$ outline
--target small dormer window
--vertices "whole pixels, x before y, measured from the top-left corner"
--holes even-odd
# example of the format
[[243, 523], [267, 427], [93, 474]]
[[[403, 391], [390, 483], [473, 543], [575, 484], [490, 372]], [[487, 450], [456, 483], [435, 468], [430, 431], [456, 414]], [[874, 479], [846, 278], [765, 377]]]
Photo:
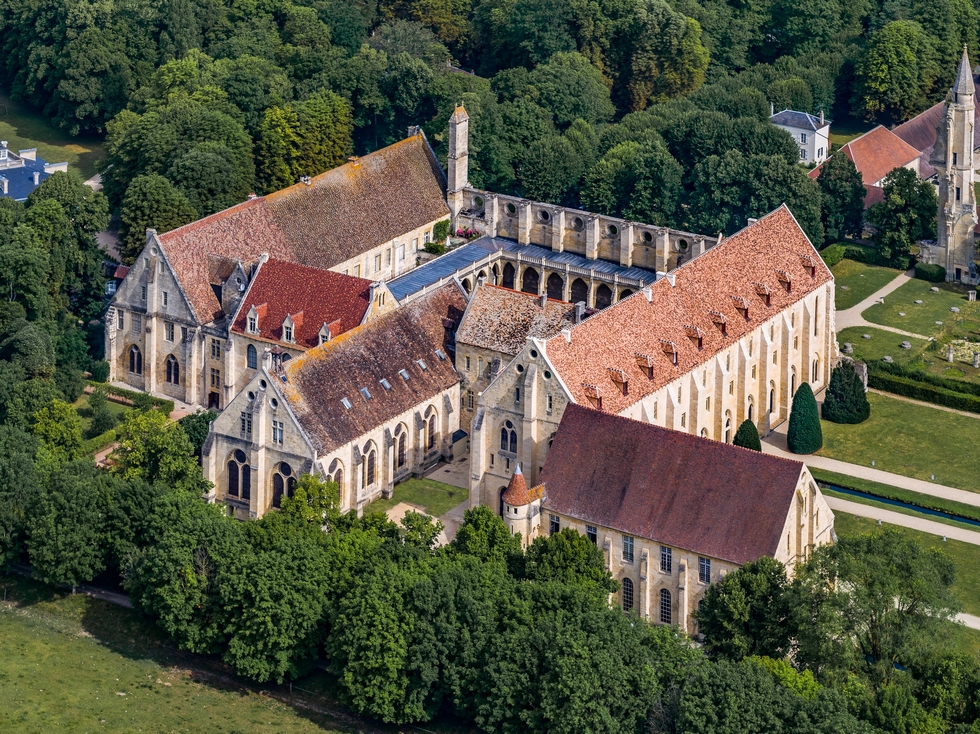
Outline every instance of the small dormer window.
[[420, 359], [416, 361], [416, 362], [420, 368], [424, 371], [427, 370], [427, 366], [424, 360]]
[[344, 408], [349, 410], [352, 408], [352, 404], [350, 400], [346, 397], [341, 398], [341, 402]]
[[292, 325], [285, 324], [283, 328], [283, 336], [285, 341], [289, 342], [293, 342], [293, 329]]
[[443, 351], [442, 349], [436, 349], [435, 352], [437, 356], [440, 360], [444, 360], [446, 359], [446, 355]]
[[249, 333], [256, 333], [258, 329], [257, 326], [257, 318], [254, 316], [248, 316], [248, 329]]

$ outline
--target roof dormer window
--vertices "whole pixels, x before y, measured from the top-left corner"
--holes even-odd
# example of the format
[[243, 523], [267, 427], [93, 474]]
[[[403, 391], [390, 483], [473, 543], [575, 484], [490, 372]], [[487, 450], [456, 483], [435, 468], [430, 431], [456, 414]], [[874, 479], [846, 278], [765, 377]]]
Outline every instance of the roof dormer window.
[[712, 318], [712, 322], [717, 326], [723, 336], [727, 335], [727, 317], [719, 311], [709, 310], [709, 314]]
[[437, 349], [436, 348], [435, 353], [440, 360], [444, 360], [446, 359], [446, 355], [443, 351], [442, 349]]
[[699, 328], [693, 325], [684, 325], [686, 335], [690, 338], [695, 347], [700, 351], [703, 347], [703, 331]]
[[616, 368], [606, 368], [611, 378], [621, 391], [624, 396], [628, 394], [628, 376], [623, 370]]
[[427, 370], [427, 366], [424, 360], [420, 359], [415, 361], [423, 371]]
[[749, 313], [748, 302], [743, 297], [737, 296], [733, 296], [732, 299], [736, 309], [743, 318], [747, 321], [749, 320]]
[[653, 358], [648, 355], [637, 352], [634, 354], [638, 366], [644, 373], [648, 379], [653, 380]]
[[247, 314], [247, 332], [251, 334], [259, 334], [259, 312], [253, 304]]
[[771, 306], [771, 289], [767, 285], [760, 283], [753, 283], [756, 292], [763, 300], [766, 306]]
[[778, 280], [785, 289], [787, 293], [791, 293], [792, 281], [790, 273], [784, 270], [778, 269], [776, 271]]
[[321, 327], [318, 333], [319, 343], [321, 345], [329, 341], [331, 337], [331, 333], [328, 325], [324, 322]]
[[392, 387], [390, 383], [387, 379], [383, 378], [380, 381], [380, 383], [385, 390], [389, 390], [389, 392], [392, 388]]
[[406, 370], [402, 369], [400, 371], [399, 369], [399, 374], [403, 379], [403, 380], [407, 382], [410, 378], [408, 373]]
[[677, 349], [673, 342], [661, 339], [660, 341], [663, 351], [668, 357], [673, 365], [677, 365], [678, 363]]
[[345, 409], [349, 410], [353, 407], [351, 402], [347, 397], [343, 397], [341, 400], [342, 405]]
[[806, 255], [801, 256], [801, 261], [803, 265], [808, 271], [811, 278], [815, 278], [816, 268], [816, 263], [813, 257]]
[[597, 386], [583, 383], [583, 387], [585, 388], [586, 396], [589, 400], [592, 406], [598, 410], [602, 410], [602, 399], [600, 390]]

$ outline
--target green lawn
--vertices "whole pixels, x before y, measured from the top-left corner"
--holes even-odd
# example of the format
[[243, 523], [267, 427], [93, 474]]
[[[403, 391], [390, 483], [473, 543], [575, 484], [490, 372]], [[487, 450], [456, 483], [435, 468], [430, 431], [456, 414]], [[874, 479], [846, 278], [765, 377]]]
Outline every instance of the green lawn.
[[837, 310], [844, 310], [854, 306], [886, 285], [902, 272], [897, 269], [868, 265], [847, 259], [843, 259], [831, 269], [835, 277], [836, 289], [835, 300]]
[[259, 734], [370, 731], [345, 725], [325, 711], [319, 714], [314, 706], [326, 703], [320, 698], [289, 697], [283, 686], [263, 686], [275, 699], [239, 682], [222, 665], [205, 658], [192, 658], [172, 648], [155, 627], [134, 612], [78, 594], [59, 593], [25, 579], [0, 575], [7, 601], [0, 604], [0, 720], [0, 731], [21, 733], [74, 732], [181, 732]]
[[[894, 362], [902, 364], [922, 360], [917, 359], [926, 353], [931, 343], [925, 340], [905, 336], [873, 327], [862, 327], [847, 327], [838, 332], [837, 341], [842, 347], [846, 343], [851, 343], [854, 349], [853, 357], [860, 361], [879, 361], [886, 355], [891, 356]], [[907, 350], [900, 348], [903, 341], [911, 342], [912, 348]], [[871, 338], [867, 339], [862, 338], [864, 334], [868, 334]]]
[[385, 500], [378, 500], [365, 507], [365, 512], [385, 512], [401, 502], [417, 505], [425, 509], [426, 513], [434, 517], [439, 517], [463, 502], [468, 498], [468, 490], [425, 478], [412, 478], [395, 486], [393, 498]]
[[[810, 474], [820, 483], [825, 483], [856, 490], [882, 497], [961, 516], [980, 521], [980, 507], [928, 495], [868, 480], [810, 467]], [[940, 518], [932, 517], [928, 519], [964, 527], [961, 523], [954, 521], [945, 521]], [[862, 500], [849, 495], [840, 494], [842, 498], [858, 501]], [[892, 506], [886, 506], [894, 511], [903, 512], [902, 509]], [[909, 509], [908, 513], [921, 517], [921, 514]]]
[[[83, 394], [73, 405], [79, 415], [81, 420], [83, 436], [86, 436], [91, 424], [91, 412], [88, 406], [89, 395]], [[133, 410], [133, 408], [110, 400], [107, 404], [110, 412], [117, 416], [117, 420], [121, 422], [127, 414]]]
[[873, 460], [877, 469], [972, 491], [980, 491], [977, 479], [976, 448], [980, 443], [980, 419], [963, 416], [939, 409], [921, 406], [870, 392], [868, 398], [871, 404], [871, 418], [859, 425], [843, 425], [822, 421], [824, 444], [820, 455], [868, 467]]
[[[931, 336], [937, 339], [975, 337], [980, 329], [980, 302], [967, 302], [967, 287], [946, 283], [936, 284], [914, 278], [886, 297], [884, 304], [874, 304], [861, 314], [869, 322], [886, 325], [924, 336]], [[960, 313], [950, 312], [951, 307], [960, 308]], [[937, 294], [931, 291], [931, 287], [939, 287]], [[922, 304], [916, 304], [915, 300], [921, 300]]]
[[37, 156], [50, 163], [67, 162], [70, 170], [78, 172], [85, 181], [96, 173], [96, 162], [104, 156], [103, 141], [92, 138], [74, 138], [51, 124], [44, 115], [32, 111], [20, 104], [12, 101], [4, 94], [0, 93], [0, 139], [7, 140], [10, 149], [16, 151], [22, 149], [37, 148]]
[[[942, 548], [952, 559], [956, 567], [956, 577], [954, 588], [962, 605], [962, 611], [975, 615], [980, 615], [980, 575], [977, 570], [980, 559], [980, 546], [953, 540], [942, 541], [938, 536], [899, 526], [889, 526], [896, 528], [909, 537], [914, 538], [927, 547]], [[876, 520], [856, 516], [842, 512], [835, 512], [835, 530], [839, 536], [854, 535], [870, 532], [878, 527]], [[980, 641], [980, 631], [972, 631], [977, 633], [977, 640]]]

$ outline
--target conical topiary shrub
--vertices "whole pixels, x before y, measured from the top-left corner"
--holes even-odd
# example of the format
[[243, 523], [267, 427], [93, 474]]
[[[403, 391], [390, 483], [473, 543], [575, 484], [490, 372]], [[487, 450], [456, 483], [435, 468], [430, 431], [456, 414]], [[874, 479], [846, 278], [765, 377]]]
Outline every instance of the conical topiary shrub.
[[863, 422], [870, 416], [870, 406], [862, 380], [856, 371], [852, 362], [844, 360], [833, 369], [822, 407], [822, 415], [825, 420], [840, 424], [855, 424]]
[[787, 441], [789, 450], [796, 454], [810, 454], [822, 448], [822, 433], [816, 401], [811, 388], [805, 381], [797, 390], [793, 398], [792, 409], [789, 422]]
[[732, 444], [734, 445], [761, 452], [761, 442], [757, 428], [752, 420], [745, 420], [738, 428]]

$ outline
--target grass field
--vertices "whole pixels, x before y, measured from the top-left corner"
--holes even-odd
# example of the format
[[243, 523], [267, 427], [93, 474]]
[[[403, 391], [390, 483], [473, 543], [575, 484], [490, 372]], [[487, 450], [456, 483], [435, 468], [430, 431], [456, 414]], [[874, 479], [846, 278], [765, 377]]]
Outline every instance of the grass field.
[[[91, 423], [92, 417], [88, 402], [90, 397], [84, 393], [73, 405], [80, 417], [82, 426], [82, 432], [83, 436], [87, 436]], [[131, 407], [108, 400], [107, 405], [110, 412], [117, 416], [117, 420], [121, 422], [127, 414], [133, 410]]]
[[[873, 327], [847, 327], [838, 332], [837, 341], [842, 346], [846, 343], [851, 343], [854, 349], [853, 357], [860, 361], [879, 361], [886, 355], [891, 356], [894, 362], [902, 364], [918, 361], [920, 356], [925, 354], [931, 343], [925, 340], [905, 336]], [[912, 348], [908, 350], [902, 349], [900, 344], [904, 341], [911, 342]], [[867, 339], [862, 338], [864, 334], [868, 334], [871, 338]]]
[[963, 416], [946, 411], [914, 404], [870, 392], [868, 398], [871, 404], [871, 417], [862, 424], [844, 425], [822, 421], [824, 445], [818, 454], [863, 466], [870, 466], [873, 460], [877, 469], [980, 493], [977, 480], [976, 447], [980, 442], [980, 419]]
[[[963, 607], [962, 611], [975, 615], [980, 615], [980, 575], [976, 571], [980, 562], [980, 546], [953, 540], [942, 541], [940, 537], [908, 528], [897, 526], [888, 526], [896, 528], [909, 537], [917, 540], [926, 547], [941, 549], [949, 555], [956, 567], [956, 577], [954, 588]], [[835, 530], [839, 536], [853, 535], [871, 532], [879, 527], [875, 520], [835, 511]]]
[[[884, 484], [820, 469], [810, 467], [810, 473], [818, 482], [831, 484], [864, 492], [878, 496], [973, 519], [980, 520], [980, 507], [969, 505]], [[840, 495], [853, 501], [863, 501], [857, 497]], [[887, 506], [894, 511], [902, 511], [899, 507]], [[920, 513], [911, 510], [907, 512], [922, 517]], [[943, 522], [940, 518], [932, 517], [928, 519]], [[949, 523], [962, 527], [963, 525], [954, 521]]]
[[[54, 592], [42, 585], [19, 577], [0, 576], [7, 600], [0, 604], [0, 718], [0, 731], [26, 734], [54, 732], [182, 732], [254, 734], [375, 731], [348, 725], [313, 708], [314, 700], [290, 699], [288, 704], [277, 699], [279, 686], [267, 687], [276, 699], [240, 683], [220, 665], [205, 658], [191, 658], [172, 648], [157, 630], [135, 612], [81, 595]], [[189, 661], [202, 663], [200, 667], [187, 665]]]
[[879, 266], [868, 265], [847, 259], [843, 259], [831, 269], [835, 278], [836, 288], [835, 301], [837, 310], [845, 310], [854, 306], [887, 284], [902, 272], [898, 270]]
[[[884, 304], [876, 304], [865, 310], [862, 315], [869, 322], [886, 325], [924, 336], [962, 338], [971, 335], [975, 337], [980, 329], [980, 302], [967, 302], [967, 287], [944, 283], [939, 284], [913, 279], [886, 297]], [[950, 312], [951, 307], [959, 308], [959, 313]], [[939, 287], [937, 294], [931, 291], [931, 287]], [[921, 300], [922, 304], [916, 304], [915, 300]]]
[[37, 156], [50, 163], [67, 162], [70, 170], [77, 171], [85, 181], [96, 173], [96, 162], [104, 156], [103, 141], [91, 138], [74, 138], [53, 125], [41, 114], [35, 112], [16, 102], [11, 101], [5, 94], [0, 93], [0, 139], [7, 140], [10, 149], [16, 151], [22, 149], [37, 148]]
[[365, 507], [365, 512], [385, 512], [399, 503], [404, 502], [424, 508], [426, 513], [434, 517], [439, 517], [458, 505], [468, 498], [468, 490], [425, 478], [412, 478], [395, 486], [393, 498], [385, 500], [378, 500]]

